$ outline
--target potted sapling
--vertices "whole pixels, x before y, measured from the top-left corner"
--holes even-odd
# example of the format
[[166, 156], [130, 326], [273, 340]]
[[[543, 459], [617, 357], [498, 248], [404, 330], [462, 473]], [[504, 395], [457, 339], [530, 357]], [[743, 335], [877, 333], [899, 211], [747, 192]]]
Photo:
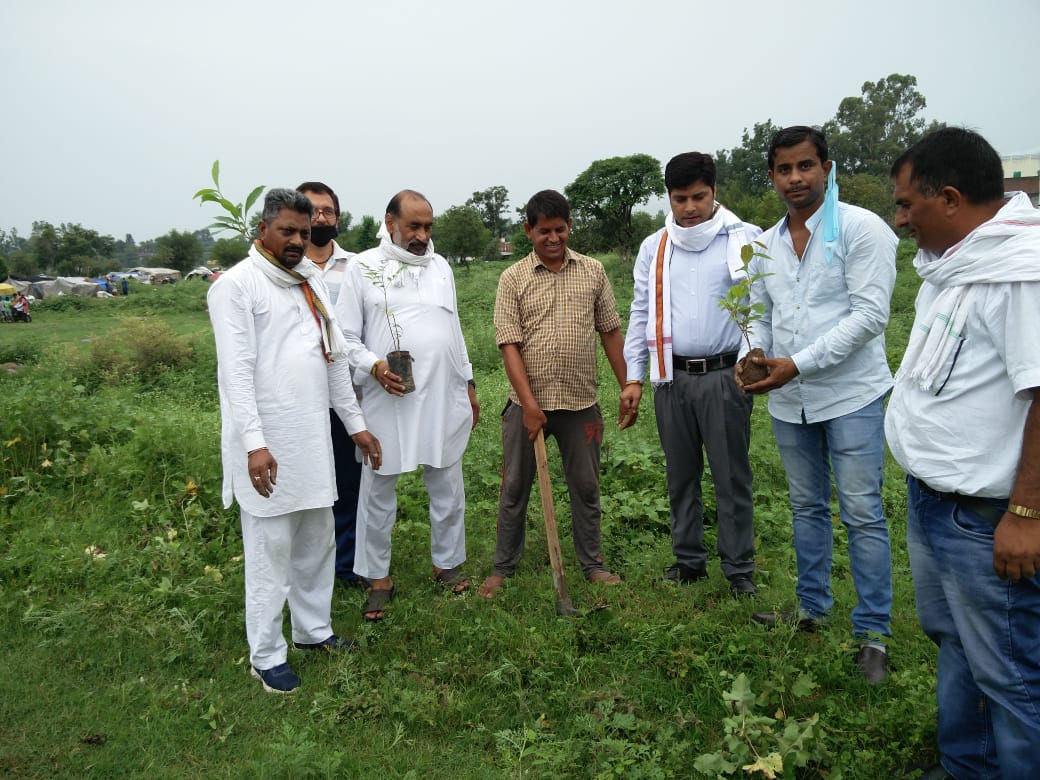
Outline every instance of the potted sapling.
[[377, 267], [372, 267], [362, 264], [362, 274], [377, 288], [382, 292], [384, 301], [384, 313], [394, 349], [386, 354], [386, 358], [389, 370], [400, 377], [405, 394], [412, 392], [416, 389], [413, 376], [412, 365], [414, 361], [409, 351], [401, 349], [401, 339], [403, 331], [389, 305], [388, 296], [388, 287], [403, 270], [404, 266], [399, 264], [396, 271], [388, 275], [385, 273], [386, 262]]
[[752, 324], [764, 315], [764, 303], [750, 304], [750, 293], [752, 284], [772, 274], [750, 273], [750, 263], [755, 256], [770, 260], [768, 255], [757, 248], [766, 249], [765, 245], [758, 241], [744, 245], [741, 249], [741, 259], [743, 263], [744, 277], [732, 285], [725, 297], [719, 297], [718, 306], [727, 312], [731, 321], [739, 328], [750, 351], [739, 362], [741, 369], [741, 382], [746, 385], [754, 384], [766, 378], [769, 374], [768, 367], [752, 362], [751, 357], [766, 358], [762, 348], [751, 348], [750, 335]]

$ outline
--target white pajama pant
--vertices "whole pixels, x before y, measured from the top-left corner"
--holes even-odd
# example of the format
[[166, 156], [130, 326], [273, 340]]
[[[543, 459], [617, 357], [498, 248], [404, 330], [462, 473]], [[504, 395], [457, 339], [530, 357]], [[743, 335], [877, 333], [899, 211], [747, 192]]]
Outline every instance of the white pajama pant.
[[241, 522], [245, 564], [245, 618], [251, 665], [263, 671], [287, 662], [287, 643], [282, 632], [283, 608], [288, 600], [293, 641], [303, 643], [319, 643], [331, 636], [331, 601], [334, 579], [335, 538], [332, 508], [324, 507], [269, 517], [255, 517], [241, 510]]
[[[382, 475], [370, 468], [363, 468], [358, 504], [356, 548], [354, 569], [356, 573], [372, 580], [389, 576], [391, 556], [391, 534], [396, 518], [397, 503], [396, 486], [400, 474]], [[423, 479], [429, 496], [431, 533], [431, 557], [434, 566], [440, 569], [454, 568], [465, 561], [465, 498], [461, 458], [452, 465], [442, 468], [423, 466]]]

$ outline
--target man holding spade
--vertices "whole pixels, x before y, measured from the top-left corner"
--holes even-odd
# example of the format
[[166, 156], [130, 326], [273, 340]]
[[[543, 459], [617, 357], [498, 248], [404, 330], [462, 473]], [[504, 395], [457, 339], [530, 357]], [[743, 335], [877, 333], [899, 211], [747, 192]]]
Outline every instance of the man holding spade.
[[[572, 531], [578, 561], [586, 578], [593, 583], [618, 584], [621, 578], [605, 568], [600, 551], [600, 515], [599, 470], [603, 423], [597, 400], [597, 333], [619, 385], [624, 386], [626, 368], [622, 353], [623, 341], [614, 296], [602, 263], [567, 249], [571, 226], [569, 202], [558, 192], [547, 190], [535, 194], [527, 203], [525, 230], [535, 250], [506, 270], [500, 278], [494, 314], [496, 337], [511, 386], [509, 403], [502, 415], [503, 469], [493, 569], [480, 588], [479, 595], [492, 599], [507, 578], [513, 575], [523, 553], [526, 512], [536, 468], [533, 442], [541, 431], [556, 438], [571, 499]], [[619, 424], [624, 429], [635, 422], [637, 405], [622, 406]]]

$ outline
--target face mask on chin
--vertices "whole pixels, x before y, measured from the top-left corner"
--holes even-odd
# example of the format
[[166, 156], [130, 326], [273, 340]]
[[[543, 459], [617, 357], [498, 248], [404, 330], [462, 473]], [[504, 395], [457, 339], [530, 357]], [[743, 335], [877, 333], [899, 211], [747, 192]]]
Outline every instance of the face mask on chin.
[[332, 240], [338, 236], [338, 225], [312, 225], [310, 235], [310, 243], [318, 247], [324, 247], [329, 244]]

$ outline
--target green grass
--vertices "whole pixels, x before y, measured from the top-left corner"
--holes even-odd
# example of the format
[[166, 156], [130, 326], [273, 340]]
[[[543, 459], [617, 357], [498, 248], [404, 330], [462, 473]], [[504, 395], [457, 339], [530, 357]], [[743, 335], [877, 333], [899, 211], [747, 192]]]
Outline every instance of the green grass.
[[[219, 419], [204, 284], [181, 284], [120, 299], [33, 308], [33, 324], [0, 326], [0, 358], [26, 364], [15, 374], [0, 374], [0, 631], [0, 774], [21, 777], [374, 777], [455, 778], [711, 776], [755, 762], [755, 754], [784, 753], [784, 777], [877, 778], [894, 776], [894, 767], [933, 755], [935, 652], [917, 627], [905, 543], [905, 496], [901, 473], [888, 464], [884, 500], [892, 531], [895, 595], [891, 678], [876, 690], [853, 675], [849, 613], [855, 601], [843, 531], [836, 532], [833, 582], [837, 605], [831, 623], [815, 636], [752, 624], [752, 611], [792, 604], [795, 574], [786, 486], [762, 399], [755, 403], [753, 441], [760, 596], [752, 602], [733, 600], [713, 557], [710, 580], [680, 589], [660, 581], [671, 560], [663, 461], [649, 402], [636, 428], [622, 433], [608, 423], [603, 450], [604, 555], [626, 582], [609, 590], [586, 585], [573, 561], [567, 497], [554, 445], [550, 444], [552, 478], [571, 595], [583, 618], [557, 619], [538, 500], [531, 501], [525, 560], [495, 602], [449, 595], [431, 582], [426, 496], [417, 474], [402, 478], [392, 569], [399, 591], [383, 624], [363, 623], [360, 591], [336, 588], [333, 607], [334, 627], [362, 645], [356, 656], [320, 657], [290, 653], [304, 686], [293, 698], [268, 696], [249, 676], [243, 624], [243, 578], [237, 510], [220, 507]], [[457, 271], [460, 309], [484, 409], [466, 455], [468, 573], [476, 584], [490, 571], [501, 458], [497, 420], [508, 393], [491, 326], [495, 284], [505, 264], [478, 264]], [[97, 341], [118, 350], [131, 344], [144, 327], [155, 342], [190, 344], [188, 363], [173, 371], [152, 364], [137, 371], [89, 372], [83, 360]], [[917, 281], [903, 256], [888, 343], [893, 366], [905, 343]], [[615, 258], [606, 259], [624, 319], [631, 294], [630, 269]], [[602, 407], [607, 421], [616, 419], [618, 390], [601, 360]], [[715, 510], [709, 475], [704, 483], [709, 518]]]

